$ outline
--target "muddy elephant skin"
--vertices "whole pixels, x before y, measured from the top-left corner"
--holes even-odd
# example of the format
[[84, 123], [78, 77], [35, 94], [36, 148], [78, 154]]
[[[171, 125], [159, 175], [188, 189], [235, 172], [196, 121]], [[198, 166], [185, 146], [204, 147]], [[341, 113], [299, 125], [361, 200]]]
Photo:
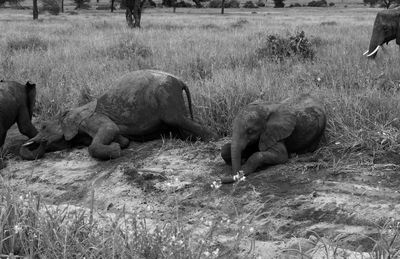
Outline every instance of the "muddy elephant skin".
[[[23, 145], [20, 151], [21, 156], [26, 159], [32, 159], [43, 156], [45, 152], [39, 153], [44, 145], [46, 151], [58, 150], [78, 144], [89, 145], [89, 152], [91, 156], [100, 159], [110, 159], [120, 157], [121, 149], [129, 146], [129, 140], [145, 140], [160, 136], [162, 132], [173, 132], [184, 138], [208, 140], [214, 136], [210, 131], [193, 120], [190, 92], [186, 84], [172, 75], [160, 71], [150, 70], [141, 70], [126, 74], [121, 78], [105, 93], [96, 100], [85, 105], [68, 111], [60, 118], [43, 124], [37, 136], [31, 139]], [[188, 118], [182, 91], [186, 93], [191, 118]]]
[[[289, 98], [279, 103], [268, 103], [257, 101], [250, 104], [240, 111], [234, 120], [232, 134], [232, 143], [227, 144], [222, 147], [221, 157], [229, 164], [232, 164], [232, 173], [235, 174], [242, 170], [244, 175], [248, 175], [263, 166], [285, 163], [288, 159], [290, 153], [301, 153], [312, 152], [317, 148], [326, 126], [326, 114], [323, 105], [315, 98], [309, 95], [302, 95], [294, 98]], [[232, 175], [221, 179], [222, 183], [230, 183], [234, 181]]]
[[32, 116], [35, 103], [36, 89], [36, 85], [28, 82], [24, 85], [13, 81], [2, 81], [0, 83], [0, 148], [4, 144], [8, 129], [16, 122], [21, 133], [31, 138], [37, 134], [37, 130], [31, 123]]
[[379, 49], [381, 48], [384, 43], [388, 44], [392, 40], [396, 39], [396, 44], [400, 46], [400, 8], [396, 8], [394, 9], [380, 11], [376, 16], [370, 41], [368, 50], [364, 52], [364, 56], [365, 55], [370, 58], [375, 58]]

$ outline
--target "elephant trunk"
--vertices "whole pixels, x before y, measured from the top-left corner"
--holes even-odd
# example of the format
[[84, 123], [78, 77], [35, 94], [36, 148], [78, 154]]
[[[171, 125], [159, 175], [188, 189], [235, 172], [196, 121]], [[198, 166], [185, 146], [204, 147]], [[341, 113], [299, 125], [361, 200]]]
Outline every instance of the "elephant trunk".
[[26, 160], [35, 160], [40, 158], [44, 156], [46, 149], [46, 143], [44, 142], [31, 142], [31, 141], [26, 143], [21, 146], [19, 152], [21, 157]]
[[237, 133], [236, 135], [235, 132], [232, 137], [231, 152], [232, 166], [232, 170], [233, 174], [236, 174], [241, 168], [241, 154], [243, 149], [241, 143], [240, 138]]

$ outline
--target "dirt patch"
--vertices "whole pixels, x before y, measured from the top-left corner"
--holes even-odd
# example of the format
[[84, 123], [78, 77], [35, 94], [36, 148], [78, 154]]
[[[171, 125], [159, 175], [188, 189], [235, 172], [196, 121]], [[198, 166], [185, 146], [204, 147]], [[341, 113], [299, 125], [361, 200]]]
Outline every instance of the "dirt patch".
[[[193, 143], [176, 140], [157, 140], [144, 143], [132, 143], [121, 158], [109, 161], [99, 161], [90, 157], [86, 148], [49, 153], [41, 160], [33, 161], [23, 161], [12, 153], [6, 156], [8, 166], [0, 171], [7, 184], [22, 192], [30, 192], [41, 195], [48, 204], [71, 204], [82, 207], [89, 207], [93, 201], [96, 210], [109, 213], [117, 213], [124, 209], [129, 213], [144, 215], [151, 222], [166, 222], [178, 220], [188, 226], [196, 226], [199, 233], [205, 228], [207, 220], [224, 220], [224, 230], [219, 232], [221, 242], [230, 238], [235, 229], [259, 208], [256, 219], [252, 222], [256, 227], [250, 236], [256, 238], [256, 251], [272, 256], [277, 254], [294, 237], [307, 239], [312, 236], [331, 238], [341, 236], [339, 244], [341, 248], [360, 251], [370, 251], [374, 244], [369, 237], [378, 238], [377, 226], [383, 224], [388, 219], [400, 220], [399, 167], [392, 161], [372, 159], [367, 153], [360, 161], [349, 160], [333, 164], [322, 161], [291, 159], [289, 163], [271, 167], [249, 176], [246, 181], [236, 185], [224, 185], [216, 190], [211, 187], [212, 182], [230, 169], [219, 156], [220, 148], [227, 140], [222, 140], [215, 143]], [[26, 138], [12, 132], [9, 136], [7, 147], [11, 150], [18, 150], [17, 146]]]

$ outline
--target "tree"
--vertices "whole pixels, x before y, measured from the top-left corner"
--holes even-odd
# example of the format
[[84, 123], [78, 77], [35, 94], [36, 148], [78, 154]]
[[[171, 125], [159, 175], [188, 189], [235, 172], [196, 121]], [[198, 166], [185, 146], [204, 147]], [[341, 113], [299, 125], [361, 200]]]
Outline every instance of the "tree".
[[282, 2], [285, 0], [274, 0], [274, 8], [282, 8], [286, 5]]
[[38, 19], [39, 12], [38, 11], [38, 7], [37, 0], [33, 0], [33, 18], [34, 20]]

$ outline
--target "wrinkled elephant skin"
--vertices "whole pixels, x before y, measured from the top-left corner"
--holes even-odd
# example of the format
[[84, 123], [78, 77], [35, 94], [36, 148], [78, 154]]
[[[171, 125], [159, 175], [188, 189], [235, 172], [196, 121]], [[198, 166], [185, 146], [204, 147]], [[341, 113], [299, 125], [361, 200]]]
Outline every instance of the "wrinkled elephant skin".
[[37, 134], [37, 130], [31, 123], [32, 116], [35, 103], [36, 85], [28, 82], [24, 85], [13, 81], [0, 81], [0, 147], [3, 146], [9, 128], [15, 123], [17, 123], [19, 130], [22, 134], [31, 138]]
[[[41, 157], [40, 150], [45, 148], [46, 152], [62, 149], [77, 144], [89, 145], [89, 152], [91, 156], [100, 159], [110, 159], [120, 157], [121, 149], [129, 146], [129, 140], [145, 140], [160, 136], [161, 132], [178, 132], [180, 137], [185, 138], [209, 140], [214, 135], [209, 130], [193, 121], [190, 92], [185, 84], [174, 76], [160, 71], [148, 70], [141, 70], [126, 74], [121, 78], [105, 93], [96, 100], [85, 105], [68, 111], [61, 118], [43, 124], [37, 136], [25, 143], [21, 149], [20, 154], [24, 159], [31, 159]], [[186, 92], [191, 120], [186, 114], [186, 109], [182, 91]], [[28, 148], [36, 144], [38, 148]]]
[[[222, 147], [221, 156], [228, 164], [232, 164], [232, 173], [236, 174], [241, 170], [245, 176], [264, 166], [285, 163], [288, 159], [290, 153], [302, 153], [311, 152], [316, 149], [323, 134], [326, 124], [326, 119], [325, 110], [322, 104], [317, 100], [309, 95], [301, 95], [301, 96], [287, 99], [279, 103], [272, 104], [258, 101], [250, 104], [240, 111], [234, 120], [232, 134], [232, 143]], [[230, 183], [235, 180], [232, 176], [228, 176], [221, 179], [223, 183]]]
[[387, 44], [392, 40], [396, 39], [397, 45], [400, 45], [400, 8], [395, 8], [397, 9], [393, 9], [381, 11], [376, 16], [370, 41], [368, 50], [364, 52], [364, 56], [365, 55], [370, 58], [375, 58], [379, 50], [385, 42]]

